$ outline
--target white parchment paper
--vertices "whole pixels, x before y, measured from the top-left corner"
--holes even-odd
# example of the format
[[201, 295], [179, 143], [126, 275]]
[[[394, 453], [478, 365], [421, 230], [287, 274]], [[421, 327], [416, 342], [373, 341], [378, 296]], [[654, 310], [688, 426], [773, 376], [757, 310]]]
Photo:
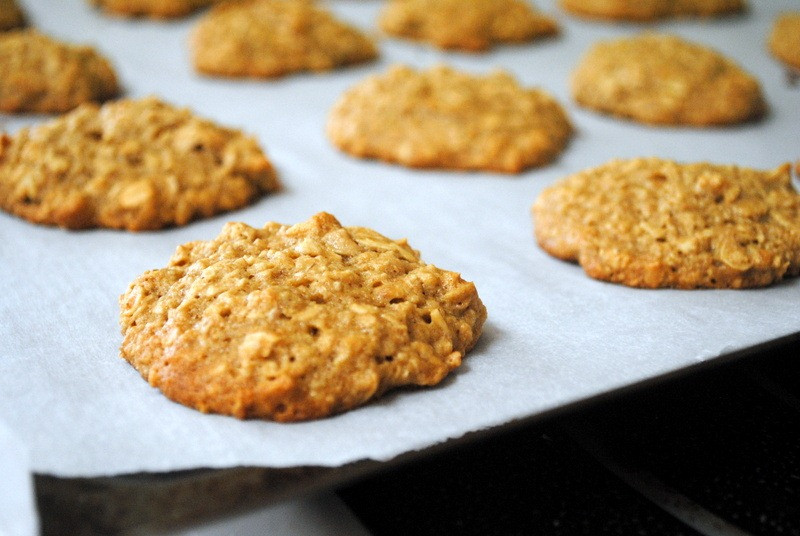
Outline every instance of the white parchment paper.
[[[702, 21], [673, 21], [655, 27], [714, 46], [735, 59], [761, 79], [771, 109], [769, 117], [758, 124], [707, 130], [646, 127], [601, 116], [577, 108], [568, 97], [568, 75], [587, 47], [597, 39], [634, 34], [645, 26], [584, 22], [565, 16], [552, 1], [537, 4], [560, 19], [564, 31], [560, 37], [524, 46], [502, 47], [484, 55], [441, 52], [422, 45], [390, 40], [382, 41], [382, 59], [371, 65], [320, 75], [296, 75], [276, 81], [229, 81], [198, 77], [190, 68], [186, 39], [195, 18], [177, 22], [130, 21], [104, 16], [80, 0], [38, 0], [26, 3], [34, 24], [44, 31], [75, 42], [94, 43], [114, 61], [129, 96], [155, 95], [257, 136], [276, 165], [285, 189], [246, 209], [166, 231], [135, 234], [103, 230], [74, 232], [34, 225], [0, 213], [0, 417], [29, 448], [32, 471], [67, 476], [91, 476], [200, 467], [338, 465], [362, 459], [383, 460], [651, 378], [800, 330], [800, 279], [750, 291], [653, 291], [632, 289], [590, 280], [579, 267], [548, 257], [534, 243], [528, 208], [543, 187], [570, 173], [618, 157], [659, 156], [684, 161], [704, 160], [766, 168], [800, 157], [800, 89], [788, 86], [783, 68], [767, 54], [764, 42], [775, 13], [798, 5], [790, 0], [753, 0], [748, 16]], [[474, 281], [490, 313], [484, 336], [461, 368], [438, 388], [398, 392], [346, 414], [312, 422], [280, 424], [203, 414], [168, 401], [119, 356], [118, 297], [132, 279], [147, 269], [163, 266], [179, 243], [215, 237], [225, 221], [238, 220], [257, 226], [271, 220], [294, 224], [321, 210], [332, 212], [346, 225], [364, 225], [393, 238], [406, 237], [427, 261]], [[325, 140], [324, 125], [329, 108], [345, 88], [397, 61], [423, 68], [442, 61], [477, 74], [504, 67], [527, 85], [543, 87], [557, 96], [574, 121], [578, 134], [556, 164], [515, 176], [410, 170], [380, 163], [359, 161], [339, 153]], [[326, 4], [343, 18], [371, 31], [381, 4], [374, 0], [331, 0]], [[4, 130], [11, 131], [49, 118], [0, 116]]]

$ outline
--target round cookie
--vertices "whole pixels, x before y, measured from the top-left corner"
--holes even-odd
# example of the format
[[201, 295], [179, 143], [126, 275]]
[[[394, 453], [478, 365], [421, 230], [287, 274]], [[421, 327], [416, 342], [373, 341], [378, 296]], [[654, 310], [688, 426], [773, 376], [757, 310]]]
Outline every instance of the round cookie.
[[147, 380], [174, 401], [206, 412], [289, 421], [319, 418], [356, 407], [390, 389], [406, 385], [435, 385], [460, 364], [465, 353], [476, 343], [487, 314], [474, 286], [456, 274], [424, 263], [404, 240], [393, 241], [367, 228], [344, 227], [330, 214], [320, 213], [305, 222], [291, 226], [269, 223], [259, 230], [242, 223], [228, 223], [214, 241], [189, 243], [179, 247], [166, 268], [148, 271], [133, 282], [121, 298], [122, 354]]
[[792, 188], [789, 164], [767, 171], [703, 163], [683, 164], [649, 157], [649, 159], [617, 160], [570, 176], [544, 190], [533, 204], [535, 235], [541, 247], [555, 257], [578, 262], [591, 277], [635, 287], [714, 288], [741, 288], [766, 286], [783, 278], [800, 275], [800, 195]]
[[185, 16], [221, 0], [88, 0], [94, 5], [109, 13], [127, 17], [136, 17], [143, 16], [158, 19], [177, 18]]
[[26, 23], [24, 14], [23, 12], [15, 0], [0, 0], [0, 31], [4, 31], [23, 27]]
[[459, 49], [469, 51], [483, 51], [498, 43], [518, 43], [530, 41], [538, 37], [557, 34], [558, 30], [557, 21], [534, 10], [527, 1], [519, 0], [390, 0], [381, 13], [379, 23], [382, 30], [388, 34], [420, 41], [425, 41], [443, 49]]
[[187, 109], [178, 109], [152, 98], [138, 100], [121, 100], [99, 106], [88, 104], [46, 124], [21, 130], [12, 137], [0, 135], [0, 208], [32, 222], [71, 228], [109, 227], [137, 231], [185, 224], [191, 220], [244, 206], [263, 194], [279, 187], [274, 171], [255, 140], [238, 131], [224, 128], [194, 116]]
[[468, 75], [440, 65], [422, 72], [404, 66], [393, 66], [385, 74], [372, 76], [346, 91], [330, 112], [327, 133], [332, 142], [343, 151], [358, 157], [379, 159], [411, 167], [494, 171], [515, 173], [550, 162], [562, 151], [571, 135], [572, 127], [564, 111], [554, 98], [542, 90], [521, 88], [512, 76], [504, 72], [496, 72], [484, 77]]
[[583, 107], [644, 123], [659, 125], [682, 125], [699, 127], [738, 123], [756, 119], [764, 114], [766, 107], [758, 81], [724, 56], [706, 47], [669, 35], [646, 33], [633, 37], [601, 42], [594, 45], [583, 58], [573, 73], [571, 82], [573, 98]]
[[53, 39], [31, 29], [0, 33], [0, 110], [13, 113], [26, 112], [51, 113], [68, 111], [83, 103], [110, 99], [120, 92], [116, 75], [109, 61], [90, 47], [70, 45]]
[[204, 74], [229, 77], [271, 78], [301, 71], [326, 71], [335, 67], [365, 62], [377, 57], [377, 49], [372, 41], [356, 29], [334, 18], [331, 14], [309, 1], [265, 0], [238, 0], [220, 5], [211, 10], [195, 27], [190, 39], [192, 59], [195, 69]]
[[745, 0], [560, 0], [563, 9], [575, 15], [591, 18], [611, 20], [638, 21], [649, 21], [672, 17], [687, 17], [696, 16], [707, 17], [742, 12], [746, 7]]
[[787, 12], [781, 14], [775, 21], [769, 38], [768, 45], [771, 52], [774, 56], [788, 65], [796, 69], [800, 69], [800, 12]]

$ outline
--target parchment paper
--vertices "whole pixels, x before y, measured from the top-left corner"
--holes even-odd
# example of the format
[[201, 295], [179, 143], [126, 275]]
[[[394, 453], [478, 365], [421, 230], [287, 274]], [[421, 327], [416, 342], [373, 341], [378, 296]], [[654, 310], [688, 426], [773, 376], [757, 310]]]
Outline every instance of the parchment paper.
[[[761, 79], [772, 112], [764, 122], [737, 127], [705, 130], [645, 127], [579, 110], [568, 97], [568, 75], [588, 45], [597, 39], [636, 33], [647, 26], [583, 22], [560, 13], [552, 0], [537, 5], [558, 17], [564, 29], [560, 37], [524, 46], [501, 47], [485, 55], [440, 52], [426, 46], [387, 39], [382, 42], [382, 60], [370, 65], [319, 75], [295, 75], [276, 81], [236, 81], [201, 78], [193, 73], [188, 60], [187, 35], [196, 18], [178, 22], [114, 19], [93, 10], [83, 0], [38, 0], [26, 6], [36, 27], [62, 38], [95, 44], [112, 59], [131, 98], [152, 94], [256, 135], [277, 167], [285, 190], [248, 208], [176, 229], [138, 234], [101, 230], [72, 232], [30, 224], [0, 213], [0, 417], [29, 447], [32, 471], [65, 476], [92, 476], [201, 467], [339, 465], [361, 459], [386, 460], [404, 453], [539, 413], [800, 331], [800, 279], [750, 291], [653, 291], [632, 289], [591, 280], [576, 266], [549, 257], [534, 244], [528, 208], [543, 187], [568, 174], [616, 157], [659, 156], [684, 161], [704, 160], [766, 168], [800, 157], [800, 89], [787, 85], [784, 68], [769, 56], [763, 44], [775, 13], [798, 5], [790, 0], [751, 1], [752, 11], [745, 17], [663, 23], [655, 27], [706, 43], [731, 56]], [[473, 280], [490, 313], [483, 338], [460, 369], [437, 388], [400, 391], [342, 416], [296, 424], [280, 424], [203, 414], [168, 401], [119, 356], [118, 297], [142, 271], [164, 265], [176, 246], [186, 241], [214, 238], [226, 221], [297, 223], [324, 209], [348, 225], [365, 225], [393, 238], [406, 237], [427, 261]], [[574, 121], [578, 134], [557, 163], [516, 176], [410, 170], [381, 163], [359, 161], [337, 152], [326, 140], [323, 129], [329, 108], [347, 87], [397, 61], [424, 68], [441, 61], [478, 74], [505, 67], [526, 85], [543, 87], [557, 96]], [[366, 0], [332, 0], [326, 4], [340, 16], [366, 29], [374, 28], [380, 2]], [[2, 116], [3, 128], [11, 132], [49, 118]]]

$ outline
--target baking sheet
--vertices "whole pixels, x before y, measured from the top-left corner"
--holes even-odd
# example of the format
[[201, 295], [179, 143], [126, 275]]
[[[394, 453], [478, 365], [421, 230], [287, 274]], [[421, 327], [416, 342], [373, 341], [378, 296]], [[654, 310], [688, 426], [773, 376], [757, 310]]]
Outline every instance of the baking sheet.
[[[131, 98], [154, 94], [257, 136], [276, 166], [286, 189], [245, 209], [176, 229], [136, 234], [104, 230], [73, 232], [37, 226], [0, 213], [0, 417], [29, 448], [32, 471], [63, 476], [93, 476], [245, 465], [279, 467], [307, 465], [336, 466], [363, 459], [382, 460], [536, 414], [800, 331], [800, 280], [787, 281], [765, 289], [742, 291], [642, 291], [590, 280], [579, 267], [550, 258], [534, 244], [528, 208], [542, 188], [568, 174], [616, 157], [659, 156], [684, 161], [704, 160], [766, 168], [800, 157], [800, 89], [788, 85], [784, 69], [768, 55], [763, 44], [775, 12], [798, 6], [790, 0], [756, 1], [747, 16], [704, 21], [675, 21], [656, 27], [711, 45], [737, 60], [761, 80], [772, 112], [764, 122], [730, 128], [703, 130], [645, 127], [581, 111], [569, 100], [567, 78], [587, 46], [597, 39], [634, 34], [645, 26], [581, 22], [559, 12], [553, 1], [539, 0], [538, 6], [558, 17], [564, 30], [560, 37], [522, 46], [500, 47], [485, 55], [449, 53], [402, 41], [382, 40], [382, 58], [373, 64], [320, 75], [295, 75], [276, 81], [234, 81], [203, 78], [192, 73], [185, 39], [197, 17], [178, 22], [130, 21], [103, 16], [81, 0], [37, 0], [26, 5], [35, 26], [60, 38], [97, 44], [113, 61]], [[142, 271], [164, 265], [176, 246], [186, 241], [214, 238], [226, 221], [297, 223], [324, 209], [348, 225], [364, 225], [393, 238], [405, 237], [430, 262], [474, 281], [490, 315], [482, 339], [458, 371], [436, 388], [399, 391], [346, 414], [311, 422], [283, 424], [206, 415], [168, 401], [119, 356], [118, 297]], [[423, 68], [442, 61], [477, 74], [504, 67], [524, 84], [546, 88], [567, 108], [578, 133], [561, 158], [552, 165], [516, 176], [411, 170], [381, 163], [360, 161], [339, 153], [325, 140], [324, 125], [329, 108], [345, 88], [397, 61]], [[344, 19], [372, 30], [380, 2], [359, 0], [331, 0], [326, 4]], [[12, 131], [48, 118], [0, 116], [4, 130]]]

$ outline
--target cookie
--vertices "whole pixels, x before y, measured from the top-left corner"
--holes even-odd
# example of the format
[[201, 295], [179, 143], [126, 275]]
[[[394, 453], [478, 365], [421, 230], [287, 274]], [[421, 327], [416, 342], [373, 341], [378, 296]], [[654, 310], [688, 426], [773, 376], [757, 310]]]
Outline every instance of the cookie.
[[512, 76], [504, 72], [496, 72], [486, 76], [472, 76], [441, 65], [421, 72], [404, 66], [393, 66], [385, 74], [372, 76], [346, 91], [330, 112], [327, 128], [329, 139], [344, 152], [363, 158], [375, 158], [411, 167], [493, 171], [517, 173], [527, 168], [548, 163], [562, 151], [571, 135], [572, 127], [564, 111], [554, 98], [542, 90], [522, 88]]
[[682, 125], [699, 127], [739, 123], [759, 118], [764, 114], [766, 107], [758, 81], [733, 62], [716, 51], [671, 35], [647, 33], [633, 37], [596, 43], [582, 59], [573, 74], [571, 83], [573, 97], [583, 107], [644, 123], [658, 125]]
[[777, 17], [774, 23], [768, 42], [769, 49], [774, 56], [788, 65], [796, 69], [800, 69], [800, 12], [786, 12]]
[[618, 160], [570, 176], [544, 190], [533, 205], [535, 235], [541, 247], [555, 257], [578, 262], [590, 277], [631, 286], [648, 288], [671, 287], [684, 289], [761, 287], [800, 273], [800, 196], [791, 185], [790, 164], [768, 171], [704, 163], [684, 164], [653, 158], [646, 159]]
[[13, 113], [26, 112], [52, 113], [69, 111], [82, 103], [107, 100], [120, 92], [116, 75], [109, 61], [90, 47], [72, 45], [58, 41], [32, 30], [21, 30], [0, 33], [0, 110]]
[[377, 50], [373, 42], [358, 30], [334, 18], [331, 14], [309, 1], [297, 0], [240, 0], [225, 3], [213, 8], [195, 27], [190, 39], [192, 59], [196, 71], [210, 75], [232, 77], [270, 78], [302, 71], [326, 71], [336, 67], [366, 62], [377, 57]]
[[123, 340], [121, 353], [149, 382], [173, 400], [204, 412], [287, 421], [319, 418], [354, 408], [390, 389], [407, 385], [435, 385], [460, 364], [464, 355], [477, 341], [487, 314], [473, 284], [463, 280], [459, 274], [425, 264], [405, 240], [395, 241], [364, 227], [344, 227], [330, 214], [320, 213], [305, 222], [291, 226], [268, 222], [261, 230], [242, 223], [228, 223], [215, 240], [192, 242], [179, 247], [166, 268], [148, 271], [135, 280], [120, 299]]
[[388, 34], [430, 43], [442, 49], [458, 49], [468, 51], [483, 51], [498, 43], [519, 43], [558, 33], [557, 21], [535, 10], [527, 1], [521, 0], [390, 0], [380, 15], [379, 24], [382, 30]]
[[26, 25], [25, 17], [23, 12], [15, 0], [0, 0], [0, 31], [4, 31], [22, 27]]
[[76, 229], [95, 227], [105, 227], [138, 231], [184, 224], [194, 219], [242, 207], [263, 194], [279, 187], [272, 167], [254, 139], [194, 116], [189, 110], [175, 108], [154, 98], [138, 100], [120, 100], [101, 106], [88, 104], [46, 124], [22, 130], [12, 137], [3, 134], [0, 138], [0, 208], [32, 222]]
[[672, 17], [709, 17], [742, 12], [746, 7], [746, 0], [560, 0], [563, 9], [575, 15], [591, 18], [610, 20], [637, 21], [649, 21]]
[[141, 16], [158, 19], [177, 18], [185, 16], [221, 0], [89, 0], [91, 4], [111, 14], [128, 17], [137, 17]]

